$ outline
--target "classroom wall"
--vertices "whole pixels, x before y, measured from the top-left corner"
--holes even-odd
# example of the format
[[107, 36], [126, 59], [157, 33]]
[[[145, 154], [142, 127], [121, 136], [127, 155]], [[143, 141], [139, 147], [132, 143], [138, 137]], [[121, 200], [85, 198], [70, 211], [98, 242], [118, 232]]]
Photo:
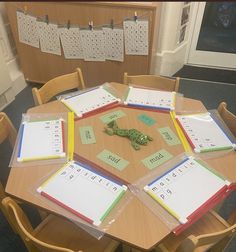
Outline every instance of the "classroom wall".
[[[189, 37], [189, 27], [192, 21], [192, 13], [190, 10], [190, 17], [185, 36], [185, 40], [180, 44], [178, 44], [178, 39], [180, 28], [180, 21], [182, 13], [182, 10], [184, 2], [163, 2], [162, 5], [161, 14], [160, 29], [158, 37], [158, 41], [157, 50], [155, 56], [154, 63], [155, 67], [153, 67], [152, 72], [154, 74], [158, 74], [166, 76], [171, 76], [175, 73], [180, 69], [181, 69], [186, 62], [187, 58], [187, 53], [188, 43], [190, 42]], [[190, 8], [191, 11], [191, 5]]]
[[16, 95], [26, 87], [26, 83], [22, 72], [19, 67], [17, 56], [16, 49], [11, 31], [9, 22], [8, 21], [4, 4], [4, 2], [0, 2], [0, 77], [1, 75], [0, 84], [0, 111], [2, 110], [9, 104], [13, 101]]
[[[186, 62], [187, 48], [189, 41], [188, 33], [187, 31], [185, 41], [179, 45], [177, 41], [178, 32], [183, 2], [162, 2], [161, 7], [156, 14], [161, 16], [159, 31], [154, 34], [154, 46], [153, 44], [154, 56], [152, 61], [151, 70], [151, 74], [158, 74], [166, 76], [171, 76], [180, 69]], [[1, 62], [7, 66], [3, 67], [1, 71], [5, 71], [5, 75], [10, 75], [11, 83], [9, 84], [8, 97], [12, 97], [8, 100], [13, 100], [15, 95], [21, 91], [26, 85], [22, 77], [23, 77], [18, 65], [16, 51], [5, 9], [4, 2], [0, 2], [0, 21], [3, 27], [2, 32], [4, 38], [0, 48], [4, 46], [0, 55], [2, 58]], [[150, 5], [156, 5], [157, 3], [153, 2], [149, 2]], [[2, 107], [0, 101], [0, 110]]]

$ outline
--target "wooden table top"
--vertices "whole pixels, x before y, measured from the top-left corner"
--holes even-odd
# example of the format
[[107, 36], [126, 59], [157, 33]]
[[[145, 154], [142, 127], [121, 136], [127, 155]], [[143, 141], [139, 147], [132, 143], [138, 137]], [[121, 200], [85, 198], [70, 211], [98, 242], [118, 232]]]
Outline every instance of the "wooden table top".
[[[168, 146], [158, 133], [157, 128], [168, 126], [175, 132], [176, 132], [170, 117], [168, 113], [163, 113], [146, 111], [145, 114], [156, 120], [156, 125], [149, 127], [143, 123], [137, 120], [137, 116], [144, 112], [139, 110], [121, 107], [117, 107], [107, 111], [102, 112], [90, 117], [79, 120], [75, 122], [75, 153], [84, 157], [89, 160], [95, 160], [96, 155], [105, 148], [130, 161], [129, 165], [122, 171], [113, 168], [97, 159], [95, 163], [104, 168], [104, 169], [125, 181], [130, 183], [134, 182], [139, 178], [147, 174], [150, 171], [139, 161], [157, 151], [164, 148], [174, 156], [184, 152], [182, 145]], [[105, 233], [116, 239], [125, 242], [142, 249], [149, 250], [171, 233], [171, 229], [157, 216], [136, 198], [134, 196], [126, 206], [125, 210], [120, 213], [113, 224], [109, 228]], [[60, 163], [51, 165], [38, 166], [28, 167], [13, 167], [10, 172], [6, 188], [6, 192], [16, 197], [57, 214], [76, 220], [75, 216], [60, 208], [56, 208], [41, 199], [35, 191], [39, 182], [46, 176], [61, 167]], [[134, 151], [128, 140], [114, 136], [109, 136], [103, 133], [104, 123], [99, 119], [101, 116], [115, 110], [121, 110], [127, 115], [119, 120], [119, 126], [126, 128], [136, 128], [154, 137], [154, 141], [150, 142], [147, 146], [142, 146], [140, 151]], [[236, 152], [228, 152], [227, 154], [214, 156], [206, 159], [207, 163], [231, 181], [236, 183], [236, 174], [235, 170]], [[49, 103], [28, 109], [27, 113], [50, 113], [67, 112], [69, 111], [65, 105], [59, 101], [54, 101]], [[93, 125], [96, 137], [96, 144], [90, 145], [82, 145], [79, 134], [79, 126]], [[178, 109], [186, 112], [205, 112], [206, 110], [203, 104], [199, 101], [180, 97], [181, 101]], [[127, 86], [116, 83], [110, 83], [121, 95], [126, 91]]]

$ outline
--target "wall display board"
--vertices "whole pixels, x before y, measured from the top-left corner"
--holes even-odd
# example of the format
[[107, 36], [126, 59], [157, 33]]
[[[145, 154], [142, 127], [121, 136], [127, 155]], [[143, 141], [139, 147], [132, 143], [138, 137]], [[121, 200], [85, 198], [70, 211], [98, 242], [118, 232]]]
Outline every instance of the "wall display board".
[[[154, 57], [153, 48], [153, 32], [158, 30], [159, 15], [156, 15], [159, 11], [161, 3], [154, 4], [156, 5], [133, 3], [116, 3], [62, 2], [7, 2], [6, 8], [20, 60], [22, 70], [25, 76], [26, 80], [40, 83], [44, 83], [53, 78], [60, 75], [72, 72], [76, 67], [80, 67], [83, 73], [85, 82], [88, 87], [92, 87], [108, 81], [123, 82], [123, 73], [127, 72], [131, 74], [149, 74], [152, 57]], [[109, 42], [109, 45], [112, 49], [111, 53], [105, 52], [109, 59], [102, 62], [101, 53], [98, 49], [97, 44], [93, 45], [93, 53], [96, 48], [97, 56], [100, 62], [88, 61], [78, 58], [83, 56], [72, 47], [68, 48], [68, 41], [65, 40], [66, 30], [62, 31], [64, 36], [62, 49], [67, 47], [66, 54], [59, 55], [43, 52], [36, 48], [23, 43], [19, 42], [19, 38], [17, 24], [17, 18], [16, 14], [17, 10], [23, 10], [27, 5], [27, 14], [40, 18], [48, 17], [49, 24], [55, 23], [64, 25], [70, 23], [71, 27], [75, 26], [79, 26], [80, 30], [88, 29], [90, 21], [93, 21], [94, 31], [98, 28], [109, 27], [113, 19], [115, 29], [112, 32], [107, 30], [105, 32], [113, 36], [120, 36], [119, 28], [123, 29], [123, 23], [127, 18], [132, 19], [136, 11], [138, 21], [144, 19], [148, 21], [148, 45], [146, 45], [144, 55], [124, 55], [120, 45]], [[75, 38], [71, 37], [72, 43], [79, 38]], [[32, 57], [35, 63], [32, 66]], [[88, 54], [87, 60], [91, 60]], [[95, 35], [89, 31], [89, 34]]]

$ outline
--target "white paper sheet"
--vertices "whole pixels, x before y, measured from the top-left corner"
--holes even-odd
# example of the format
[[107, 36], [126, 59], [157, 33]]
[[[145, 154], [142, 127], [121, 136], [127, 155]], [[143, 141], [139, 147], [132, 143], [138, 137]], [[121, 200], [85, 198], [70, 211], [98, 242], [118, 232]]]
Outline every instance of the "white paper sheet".
[[39, 36], [37, 26], [37, 21], [36, 17], [34, 17], [28, 14], [24, 14], [23, 12], [18, 11], [16, 12], [17, 16], [17, 23], [19, 40], [20, 42], [34, 47], [39, 48]]
[[82, 45], [80, 37], [80, 31], [79, 27], [70, 27], [69, 29], [65, 27], [59, 27], [58, 30], [59, 30], [60, 38], [62, 46], [64, 53], [65, 58], [68, 59], [82, 59], [84, 58], [83, 53]]
[[149, 23], [148, 20], [136, 20], [138, 21], [131, 20], [127, 20], [123, 22], [125, 41], [125, 53], [128, 55], [148, 55], [149, 48], [148, 39], [148, 27]]
[[48, 23], [41, 21], [37, 21], [37, 25], [40, 41], [40, 47], [42, 52], [54, 54], [59, 55], [61, 55], [61, 50], [59, 34], [58, 27], [56, 24]]
[[80, 30], [81, 39], [83, 54], [84, 52], [84, 60], [87, 61], [105, 61], [105, 50], [104, 45], [105, 47], [104, 38], [104, 34], [102, 30]]
[[124, 42], [123, 35], [124, 37], [123, 30], [124, 29], [113, 28], [115, 29], [109, 28], [103, 28], [105, 39], [105, 56], [107, 60], [111, 60], [123, 62], [124, 60]]

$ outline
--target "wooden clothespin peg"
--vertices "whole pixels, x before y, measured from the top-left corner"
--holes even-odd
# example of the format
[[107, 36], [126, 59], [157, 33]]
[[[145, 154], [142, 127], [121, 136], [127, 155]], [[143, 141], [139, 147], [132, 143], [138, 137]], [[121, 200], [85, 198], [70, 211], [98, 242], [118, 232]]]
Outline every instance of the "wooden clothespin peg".
[[111, 24], [110, 25], [113, 30], [114, 28], [114, 21], [115, 20], [111, 19]]
[[24, 13], [26, 16], [27, 12], [27, 6], [25, 4], [24, 9]]
[[70, 29], [70, 20], [68, 20], [67, 25], [67, 29]]
[[47, 25], [49, 24], [49, 18], [48, 13], [45, 17]]
[[134, 21], [137, 21], [138, 18], [137, 13], [135, 10], [134, 17]]
[[93, 21], [90, 21], [89, 24], [89, 28], [92, 32], [93, 28]]

